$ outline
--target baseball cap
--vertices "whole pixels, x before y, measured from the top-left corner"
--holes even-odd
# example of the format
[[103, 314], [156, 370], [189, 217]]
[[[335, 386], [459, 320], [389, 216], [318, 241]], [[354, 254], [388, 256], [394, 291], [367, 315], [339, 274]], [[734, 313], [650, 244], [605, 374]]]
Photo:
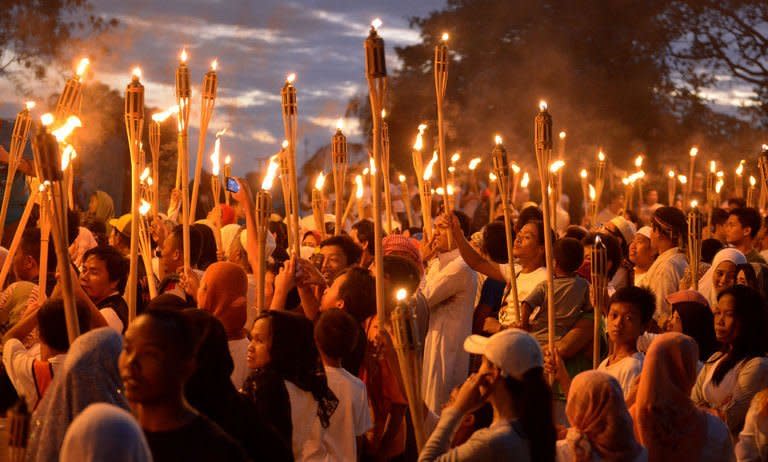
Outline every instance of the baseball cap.
[[631, 243], [634, 238], [635, 232], [635, 225], [631, 222], [620, 216], [616, 216], [609, 221], [616, 227], [626, 243]]
[[109, 224], [120, 233], [127, 237], [131, 237], [131, 225], [132, 219], [131, 214], [125, 214], [117, 218], [113, 218], [109, 220]]
[[543, 353], [537, 341], [528, 333], [519, 329], [511, 328], [499, 332], [489, 337], [477, 335], [469, 335], [464, 342], [464, 348], [467, 352], [484, 356], [492, 363], [501, 369], [504, 376], [509, 376], [521, 381], [523, 376], [528, 370], [538, 367], [543, 367]]

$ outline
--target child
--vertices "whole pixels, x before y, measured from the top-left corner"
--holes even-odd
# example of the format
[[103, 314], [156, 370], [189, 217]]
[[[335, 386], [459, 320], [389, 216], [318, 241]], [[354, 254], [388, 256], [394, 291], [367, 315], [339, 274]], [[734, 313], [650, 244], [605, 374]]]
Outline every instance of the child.
[[339, 400], [338, 407], [331, 417], [326, 440], [329, 458], [333, 460], [356, 460], [361, 446], [363, 435], [373, 427], [369, 408], [366, 388], [364, 383], [341, 366], [341, 359], [350, 353], [357, 342], [366, 340], [359, 335], [359, 328], [353, 317], [340, 309], [331, 309], [321, 313], [314, 329], [314, 336], [326, 374], [328, 385]]

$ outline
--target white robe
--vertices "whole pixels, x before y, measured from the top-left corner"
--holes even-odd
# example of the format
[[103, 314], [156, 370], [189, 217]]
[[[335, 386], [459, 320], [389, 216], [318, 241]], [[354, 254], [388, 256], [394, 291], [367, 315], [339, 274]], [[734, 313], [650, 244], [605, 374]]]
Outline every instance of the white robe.
[[665, 300], [668, 295], [678, 291], [679, 287], [679, 282], [688, 266], [687, 259], [677, 246], [665, 251], [658, 256], [645, 275], [639, 285], [648, 288], [653, 291], [656, 299], [656, 309], [654, 314], [654, 318], [657, 322], [661, 322], [671, 315], [671, 308]]
[[453, 388], [462, 384], [468, 375], [469, 355], [463, 348], [464, 339], [471, 334], [474, 303], [477, 285], [477, 275], [460, 257], [458, 249], [440, 255], [431, 262], [426, 273], [423, 290], [430, 312], [428, 328], [425, 339], [422, 380], [422, 392], [425, 403], [432, 412], [439, 415]]

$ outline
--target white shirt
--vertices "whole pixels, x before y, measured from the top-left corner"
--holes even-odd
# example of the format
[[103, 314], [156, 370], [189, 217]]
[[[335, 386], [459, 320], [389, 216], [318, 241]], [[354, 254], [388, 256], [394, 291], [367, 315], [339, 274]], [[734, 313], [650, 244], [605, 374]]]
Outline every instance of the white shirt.
[[[573, 448], [567, 440], [558, 440], [556, 443], [556, 462], [574, 462], [577, 460], [573, 452]], [[638, 456], [631, 460], [625, 462], [648, 462], [648, 456], [647, 451], [643, 446], [642, 450]], [[597, 454], [594, 449], [591, 454], [592, 454], [591, 462], [600, 462], [605, 460]]]
[[642, 369], [644, 354], [636, 351], [633, 355], [625, 357], [618, 361], [612, 364], [608, 364], [609, 358], [605, 358], [598, 367], [598, 370], [606, 372], [615, 378], [618, 382], [622, 390], [625, 401], [629, 395], [637, 377], [639, 376]]
[[[519, 304], [528, 297], [528, 296], [538, 285], [546, 280], [546, 268], [542, 266], [530, 272], [526, 273], [521, 272], [521, 266], [515, 265], [518, 298]], [[502, 307], [507, 321], [511, 323], [519, 321], [517, 313], [514, 307], [513, 298], [510, 290], [505, 300], [506, 306]], [[509, 270], [510, 266], [506, 263], [499, 266], [502, 273], [508, 281], [511, 277]]]
[[325, 434], [329, 449], [328, 460], [353, 461], [357, 459], [357, 438], [373, 427], [365, 384], [361, 380], [342, 368], [325, 366], [328, 385], [340, 402], [330, 419], [330, 424]]
[[468, 374], [469, 356], [462, 347], [464, 339], [471, 334], [475, 295], [477, 288], [477, 274], [462, 260], [457, 249], [440, 255], [430, 262], [424, 280], [423, 292], [430, 312], [428, 327], [424, 345], [422, 391], [426, 405], [434, 414], [439, 414], [452, 389], [463, 383]]
[[249, 338], [245, 337], [244, 338], [235, 340], [229, 340], [228, 343], [229, 351], [234, 364], [234, 368], [231, 375], [231, 379], [235, 388], [239, 390], [242, 386], [250, 371], [247, 364], [247, 350], [249, 342]]
[[[2, 360], [8, 376], [18, 395], [24, 397], [30, 410], [34, 409], [40, 397], [37, 388], [33, 374], [33, 364], [34, 360], [40, 360], [39, 352], [39, 348], [33, 348], [28, 351], [18, 339], [12, 338], [5, 343], [3, 350]], [[54, 375], [56, 374], [66, 358], [66, 354], [61, 354], [51, 357], [48, 361], [52, 368]]]
[[656, 299], [656, 309], [653, 317], [658, 321], [662, 321], [671, 315], [671, 308], [666, 301], [666, 297], [670, 294], [679, 291], [679, 282], [688, 266], [687, 259], [677, 246], [663, 252], [658, 256], [645, 275], [640, 286], [648, 288], [653, 291]]
[[328, 444], [326, 434], [329, 430], [323, 427], [317, 414], [318, 404], [312, 394], [299, 388], [291, 382], [284, 381], [289, 396], [292, 425], [292, 448], [295, 462], [310, 461], [330, 461], [330, 448]]

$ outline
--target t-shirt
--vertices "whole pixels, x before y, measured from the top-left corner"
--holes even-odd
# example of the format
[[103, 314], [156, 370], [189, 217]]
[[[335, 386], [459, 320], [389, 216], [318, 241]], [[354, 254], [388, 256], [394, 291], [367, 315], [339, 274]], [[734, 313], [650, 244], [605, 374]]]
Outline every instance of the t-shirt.
[[116, 292], [97, 303], [96, 306], [105, 318], [108, 325], [117, 331], [123, 333], [125, 328], [128, 324], [128, 305], [120, 294]]
[[[557, 340], [567, 333], [586, 311], [591, 311], [591, 305], [589, 301], [589, 284], [586, 279], [579, 276], [568, 276], [554, 278], [555, 334]], [[548, 326], [547, 321], [547, 282], [543, 280], [524, 300], [533, 310], [530, 317], [531, 329], [532, 334], [542, 343], [547, 341]]]
[[[40, 361], [39, 354], [39, 350], [27, 350], [18, 339], [11, 338], [4, 344], [2, 359], [6, 372], [18, 395], [25, 398], [29, 409], [34, 409], [39, 400], [42, 398], [43, 390], [38, 389], [40, 384], [35, 380], [33, 369], [33, 362]], [[66, 354], [61, 354], [49, 358], [47, 362], [50, 366], [53, 375], [56, 374], [66, 358]]]
[[214, 461], [250, 461], [241, 446], [217, 425], [204, 416], [200, 415], [191, 422], [178, 429], [160, 432], [143, 431], [155, 462], [176, 461], [192, 462], [197, 461], [203, 462]]
[[295, 461], [331, 461], [327, 434], [330, 430], [323, 427], [317, 412], [318, 404], [311, 392], [303, 390], [289, 381], [284, 381], [289, 397], [292, 424], [293, 428], [291, 442]]
[[229, 351], [234, 364], [234, 368], [231, 375], [231, 379], [235, 388], [239, 390], [250, 373], [247, 363], [247, 350], [249, 342], [248, 337], [243, 337], [245, 338], [228, 341]]
[[338, 399], [339, 403], [330, 420], [330, 424], [325, 434], [328, 448], [328, 456], [329, 460], [354, 461], [357, 457], [357, 451], [356, 438], [364, 434], [373, 426], [369, 408], [366, 388], [364, 383], [344, 369], [326, 366], [325, 368], [328, 384], [330, 388]]
[[637, 352], [632, 355], [623, 358], [617, 362], [608, 365], [609, 358], [605, 358], [598, 367], [598, 370], [606, 372], [615, 378], [618, 382], [622, 390], [625, 401], [634, 385], [636, 379], [640, 374], [644, 359], [644, 353]]
[[[535, 289], [538, 284], [546, 280], [546, 271], [545, 267], [540, 267], [531, 272], [525, 273], [521, 272], [519, 266], [515, 266], [517, 274], [516, 283], [518, 297], [518, 301], [521, 302], [526, 299], [529, 294]], [[513, 298], [510, 291], [505, 299], [506, 307], [501, 307], [506, 315], [505, 321], [510, 323], [517, 321], [517, 313], [513, 308]], [[501, 264], [500, 269], [507, 280], [511, 277], [509, 264]]]

